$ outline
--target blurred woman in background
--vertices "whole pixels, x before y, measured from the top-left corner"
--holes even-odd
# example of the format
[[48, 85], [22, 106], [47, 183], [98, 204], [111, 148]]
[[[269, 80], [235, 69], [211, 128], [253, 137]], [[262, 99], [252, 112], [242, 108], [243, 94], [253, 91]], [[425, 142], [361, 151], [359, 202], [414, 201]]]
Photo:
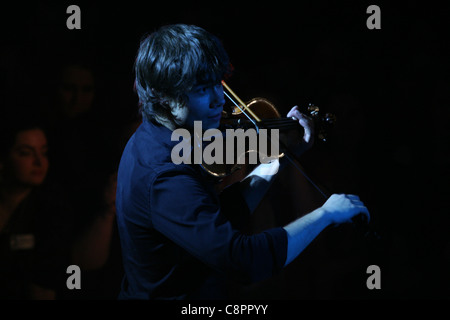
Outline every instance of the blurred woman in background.
[[47, 154], [49, 148], [44, 128], [34, 116], [27, 117], [7, 116], [3, 115], [2, 120], [0, 139], [0, 299], [56, 299], [59, 288], [65, 284], [66, 270], [69, 264], [68, 256], [71, 236], [71, 210], [62, 194], [61, 190], [47, 180], [50, 163]]

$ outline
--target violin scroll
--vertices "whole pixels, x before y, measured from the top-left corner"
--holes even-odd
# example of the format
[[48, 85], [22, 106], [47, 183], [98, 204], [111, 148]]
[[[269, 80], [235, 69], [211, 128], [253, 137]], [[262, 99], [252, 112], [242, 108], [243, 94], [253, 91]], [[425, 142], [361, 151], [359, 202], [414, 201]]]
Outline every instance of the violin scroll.
[[334, 114], [330, 113], [326, 113], [322, 115], [319, 107], [315, 105], [310, 103], [307, 108], [306, 112], [304, 112], [312, 118], [314, 122], [315, 127], [317, 131], [316, 135], [319, 141], [325, 142], [328, 141], [328, 135], [331, 128], [336, 124], [337, 118]]

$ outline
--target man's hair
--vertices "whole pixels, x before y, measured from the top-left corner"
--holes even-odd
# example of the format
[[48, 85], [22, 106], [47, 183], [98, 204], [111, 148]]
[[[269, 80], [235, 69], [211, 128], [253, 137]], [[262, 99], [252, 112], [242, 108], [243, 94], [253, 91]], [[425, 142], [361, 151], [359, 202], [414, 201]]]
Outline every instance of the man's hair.
[[175, 108], [185, 107], [187, 100], [187, 94], [195, 85], [209, 83], [217, 83], [222, 80], [224, 76], [230, 72], [230, 65], [228, 56], [219, 39], [198, 26], [177, 24], [164, 26], [149, 35], [144, 37], [140, 44], [135, 64], [135, 88], [139, 98], [139, 103], [143, 117], [149, 120], [153, 119], [162, 124], [169, 122], [178, 126], [177, 120], [173, 115], [171, 111]]

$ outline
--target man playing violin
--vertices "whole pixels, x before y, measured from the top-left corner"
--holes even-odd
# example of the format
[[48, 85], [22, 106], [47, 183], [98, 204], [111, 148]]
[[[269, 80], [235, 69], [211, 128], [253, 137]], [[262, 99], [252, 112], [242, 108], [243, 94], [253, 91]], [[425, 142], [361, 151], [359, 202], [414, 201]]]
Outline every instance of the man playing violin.
[[[143, 122], [128, 142], [124, 150], [118, 171], [116, 205], [125, 274], [119, 299], [227, 299], [226, 285], [229, 280], [250, 283], [269, 278], [276, 274], [297, 257], [320, 232], [330, 225], [344, 223], [361, 213], [369, 217], [369, 212], [356, 195], [334, 194], [319, 208], [283, 227], [273, 228], [257, 234], [246, 235], [241, 231], [246, 217], [253, 212], [268, 190], [275, 175], [267, 174], [283, 167], [283, 160], [262, 164], [243, 180], [228, 187], [220, 194], [216, 194], [213, 181], [198, 164], [174, 164], [171, 160], [171, 150], [178, 143], [170, 140], [172, 132], [179, 128], [192, 130], [194, 121], [202, 121], [203, 130], [218, 127], [225, 101], [221, 80], [229, 71], [229, 60], [226, 52], [217, 38], [201, 28], [188, 25], [167, 25], [145, 37], [141, 42], [135, 64], [136, 79], [135, 84], [141, 107]], [[294, 107], [288, 113], [287, 117], [295, 117], [304, 129], [304, 136], [297, 148], [299, 153], [311, 147], [313, 140], [313, 126], [311, 120]]]

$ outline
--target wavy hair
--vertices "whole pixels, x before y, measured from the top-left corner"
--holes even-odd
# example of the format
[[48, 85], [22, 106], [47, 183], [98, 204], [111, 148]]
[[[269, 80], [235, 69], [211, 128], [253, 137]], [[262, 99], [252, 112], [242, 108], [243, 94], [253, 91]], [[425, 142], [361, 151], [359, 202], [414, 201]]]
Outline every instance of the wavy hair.
[[143, 38], [140, 45], [135, 63], [135, 89], [138, 95], [140, 108], [143, 117], [149, 120], [153, 119], [164, 125], [170, 123], [175, 126], [179, 126], [180, 122], [174, 114], [176, 109], [185, 107], [187, 100], [186, 94], [197, 84], [212, 83], [217, 83], [231, 72], [231, 68], [228, 55], [218, 38], [201, 28], [193, 25], [176, 24], [164, 26]]

